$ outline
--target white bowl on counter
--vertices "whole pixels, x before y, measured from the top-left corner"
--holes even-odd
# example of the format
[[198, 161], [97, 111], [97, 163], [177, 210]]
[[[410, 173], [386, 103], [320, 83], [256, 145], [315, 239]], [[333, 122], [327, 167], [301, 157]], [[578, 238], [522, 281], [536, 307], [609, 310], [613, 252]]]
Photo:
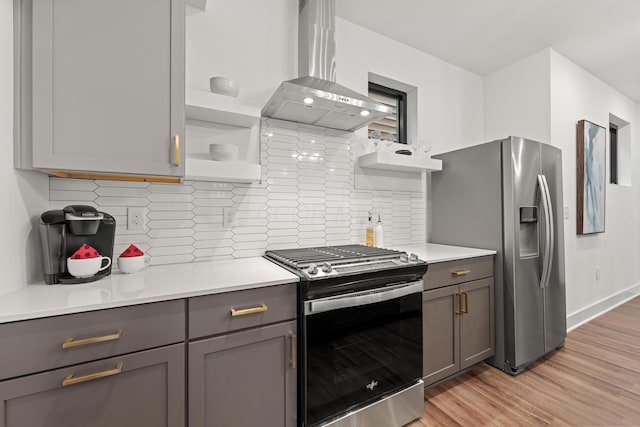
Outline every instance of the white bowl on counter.
[[214, 93], [233, 97], [237, 97], [239, 91], [239, 87], [237, 82], [231, 79], [224, 77], [220, 76], [210, 77], [210, 91]]
[[209, 153], [212, 160], [221, 161], [235, 161], [238, 157], [238, 147], [232, 144], [217, 143], [209, 144]]

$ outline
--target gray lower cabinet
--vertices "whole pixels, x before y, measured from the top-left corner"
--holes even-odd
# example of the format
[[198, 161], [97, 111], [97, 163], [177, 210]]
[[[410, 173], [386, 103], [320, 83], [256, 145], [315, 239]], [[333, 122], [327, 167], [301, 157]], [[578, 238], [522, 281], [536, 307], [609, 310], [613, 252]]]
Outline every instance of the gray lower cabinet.
[[273, 324], [189, 343], [189, 427], [250, 427], [258, 425], [285, 427], [294, 427], [296, 423], [296, 321]]
[[183, 300], [175, 300], [134, 306], [59, 316], [43, 319], [36, 319], [0, 325], [0, 342], [3, 348], [0, 352], [0, 380], [3, 380], [120, 355], [177, 343], [185, 343], [185, 304]]
[[21, 116], [18, 133], [21, 143], [18, 166], [49, 170], [82, 171], [126, 174], [184, 176], [184, 147], [179, 146], [184, 134], [184, 68], [185, 0], [18, 0], [17, 5], [20, 76], [17, 80]]
[[184, 425], [184, 344], [177, 344], [156, 349], [143, 351], [93, 362], [81, 364], [0, 382], [0, 427], [34, 427], [38, 426], [57, 427], [129, 427], [152, 426], [180, 427]]
[[4, 345], [0, 353], [0, 427], [185, 427], [252, 427], [256, 425], [287, 427], [296, 427], [296, 399], [296, 284], [284, 284], [211, 295], [9, 323], [0, 325], [0, 342]]
[[464, 313], [460, 315], [460, 369], [465, 369], [493, 355], [495, 350], [494, 288], [493, 277], [463, 284], [459, 286], [465, 308]]
[[190, 427], [252, 427], [256, 425], [286, 427], [295, 427], [297, 410], [296, 403], [296, 283], [236, 291], [215, 295], [190, 298], [188, 306], [188, 423]]
[[0, 340], [3, 344], [0, 356], [0, 427], [131, 427], [150, 426], [183, 427], [185, 422], [185, 300], [176, 300], [9, 323], [0, 325]]
[[460, 341], [459, 314], [456, 313], [457, 305], [458, 285], [423, 292], [423, 381], [428, 385], [454, 374], [460, 370]]
[[[426, 385], [431, 385], [475, 364], [493, 355], [495, 351], [494, 286], [493, 277], [489, 277], [441, 287], [429, 290], [428, 273], [424, 282], [428, 290], [423, 292], [423, 378]], [[468, 268], [463, 269], [452, 265], [453, 277], [457, 279], [460, 271], [469, 272]], [[486, 271], [483, 275], [492, 274], [492, 269], [482, 264]], [[443, 275], [438, 271], [437, 276]], [[439, 281], [436, 286], [442, 285]], [[471, 274], [471, 278], [477, 277]]]

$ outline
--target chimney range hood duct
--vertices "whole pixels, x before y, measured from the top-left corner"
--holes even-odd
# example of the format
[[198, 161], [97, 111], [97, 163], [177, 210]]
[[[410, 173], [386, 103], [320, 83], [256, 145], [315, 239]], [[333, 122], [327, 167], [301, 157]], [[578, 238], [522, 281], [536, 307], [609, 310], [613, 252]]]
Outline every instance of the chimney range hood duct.
[[262, 109], [262, 116], [348, 131], [355, 131], [376, 120], [392, 113], [393, 109], [366, 96], [362, 95], [335, 82], [335, 0], [299, 0], [298, 71], [301, 77], [283, 82]]

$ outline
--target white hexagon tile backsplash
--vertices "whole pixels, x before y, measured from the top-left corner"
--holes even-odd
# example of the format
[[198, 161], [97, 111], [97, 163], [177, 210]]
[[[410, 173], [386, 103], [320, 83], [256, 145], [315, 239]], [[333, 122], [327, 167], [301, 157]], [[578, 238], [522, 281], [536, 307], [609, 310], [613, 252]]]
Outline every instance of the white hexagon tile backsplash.
[[[50, 209], [59, 209], [70, 204], [89, 204], [114, 216], [117, 222], [115, 256], [132, 243], [151, 255], [153, 264], [169, 264], [264, 255], [266, 249], [321, 246], [364, 242], [367, 212], [373, 209], [382, 216], [386, 246], [426, 242], [426, 202], [424, 193], [393, 191], [367, 191], [354, 189], [354, 147], [359, 141], [355, 134], [272, 119], [263, 119], [261, 148], [262, 182], [253, 184], [241, 184], [198, 181], [186, 181], [182, 184], [160, 184], [154, 183], [50, 178]], [[145, 230], [127, 230], [127, 209], [130, 205], [146, 207]], [[236, 210], [235, 226], [228, 228], [223, 227], [223, 207]]]

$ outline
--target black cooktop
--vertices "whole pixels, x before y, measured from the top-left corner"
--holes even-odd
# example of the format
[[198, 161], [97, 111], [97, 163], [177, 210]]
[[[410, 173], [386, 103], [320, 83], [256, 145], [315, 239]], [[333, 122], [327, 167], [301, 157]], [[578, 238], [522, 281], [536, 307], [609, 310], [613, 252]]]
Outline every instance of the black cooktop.
[[303, 269], [313, 264], [319, 265], [328, 262], [334, 265], [362, 261], [393, 259], [398, 258], [406, 252], [393, 250], [354, 244], [355, 245], [346, 245], [306, 248], [289, 249], [281, 250], [271, 250], [266, 252], [265, 256], [297, 270]]

